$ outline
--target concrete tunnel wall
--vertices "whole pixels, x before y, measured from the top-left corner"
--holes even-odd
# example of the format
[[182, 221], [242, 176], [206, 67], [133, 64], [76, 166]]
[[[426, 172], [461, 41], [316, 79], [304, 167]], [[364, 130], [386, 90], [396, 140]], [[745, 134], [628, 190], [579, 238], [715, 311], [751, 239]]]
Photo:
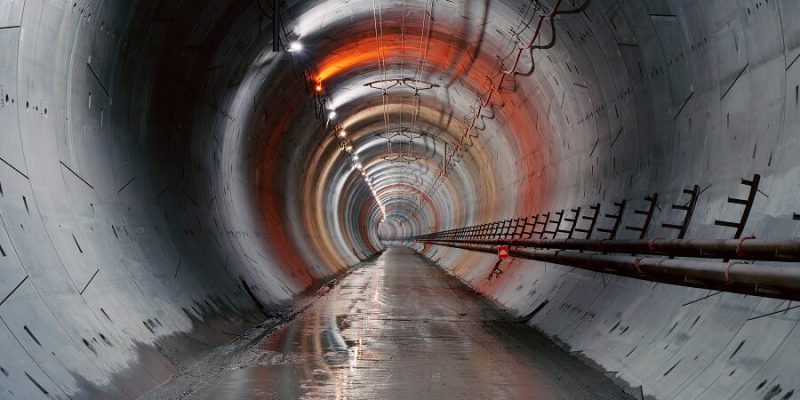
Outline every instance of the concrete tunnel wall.
[[[643, 197], [657, 191], [661, 200], [649, 237], [674, 237], [674, 232], [655, 227], [679, 217], [668, 205], [679, 200], [683, 188], [696, 184], [704, 188], [687, 238], [730, 238], [732, 229], [714, 225], [715, 219], [736, 219], [740, 210], [726, 198], [744, 193], [739, 180], [760, 173], [763, 182], [745, 233], [761, 237], [797, 237], [798, 115], [800, 8], [793, 1], [591, 1], [581, 12], [557, 16], [554, 45], [522, 59], [519, 70], [533, 70], [508, 81], [476, 132], [475, 145], [463, 151], [438, 190], [429, 190], [447, 156], [437, 139], [457, 143], [496, 69], [497, 58], [514, 49], [514, 31], [527, 41], [535, 6], [526, 2], [383, 2], [386, 47], [376, 52], [373, 2], [289, 1], [283, 3], [285, 30], [305, 43], [303, 54], [271, 53], [271, 15], [263, 2], [211, 1], [192, 2], [9, 0], [0, 2], [0, 166], [0, 321], [0, 392], [4, 398], [134, 398], [171, 376], [177, 363], [286, 308], [302, 293], [382, 248], [377, 234], [415, 234], [600, 202], [608, 213], [611, 202], [626, 198], [633, 207], [644, 207]], [[494, 301], [522, 317], [548, 301], [529, 323], [654, 398], [792, 398], [800, 371], [796, 356], [798, 310], [756, 318], [792, 305], [785, 302], [592, 274], [556, 265], [514, 260], [497, 281], [487, 281], [494, 257], [433, 246], [423, 252]], [[375, 183], [376, 196], [364, 185], [313, 103], [300, 70], [313, 70]], [[375, 135], [384, 129], [384, 105], [394, 125], [398, 115], [417, 115], [417, 127], [430, 135], [414, 144], [418, 162], [398, 165], [384, 160], [385, 149]], [[380, 91], [363, 86], [385, 75], [414, 75], [439, 87], [421, 92], [418, 108], [409, 92], [392, 91], [387, 105]], [[415, 71], [414, 62], [426, 36], [425, 66]], [[375, 196], [387, 206], [387, 221], [382, 224]], [[630, 213], [622, 226], [640, 222]], [[381, 72], [375, 57], [387, 59]]]

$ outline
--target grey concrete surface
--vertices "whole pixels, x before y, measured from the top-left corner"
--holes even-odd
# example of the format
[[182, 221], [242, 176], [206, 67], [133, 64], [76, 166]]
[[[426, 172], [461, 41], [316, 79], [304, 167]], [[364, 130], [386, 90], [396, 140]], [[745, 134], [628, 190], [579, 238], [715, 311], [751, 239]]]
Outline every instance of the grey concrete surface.
[[[271, 318], [280, 318], [299, 297], [381, 249], [379, 234], [416, 234], [566, 208], [627, 199], [632, 209], [644, 206], [643, 197], [658, 191], [661, 201], [647, 238], [675, 236], [660, 226], [681, 216], [668, 205], [682, 201], [682, 189], [696, 184], [703, 188], [687, 238], [731, 238], [733, 231], [714, 222], [738, 218], [742, 208], [727, 199], [745, 193], [739, 181], [759, 173], [763, 180], [744, 234], [775, 238], [797, 238], [800, 188], [798, 89], [800, 82], [800, 6], [795, 0], [594, 0], [544, 26], [539, 48], [523, 54], [517, 70], [487, 108], [475, 111], [518, 45], [531, 39], [537, 16], [549, 10], [555, 1], [291, 0], [281, 1], [281, 42], [303, 41], [302, 52], [271, 52], [273, 20], [269, 1], [0, 0], [0, 373], [0, 399], [135, 398], [172, 376], [180, 364]], [[800, 312], [793, 303], [647, 283], [535, 262], [510, 261], [499, 281], [485, 280], [495, 261], [488, 256], [441, 248], [418, 249], [515, 316], [525, 316], [548, 301], [529, 323], [623, 382], [656, 399], [797, 398]], [[324, 116], [333, 106], [388, 214], [381, 225], [378, 204]], [[364, 85], [387, 78], [415, 78], [437, 86], [418, 91], [401, 84], [385, 91]], [[411, 144], [387, 146], [386, 131], [413, 128], [424, 134]], [[323, 82], [325, 103], [320, 113], [308, 88]], [[390, 160], [398, 149], [411, 149], [413, 161]], [[622, 226], [641, 222], [630, 212]], [[562, 11], [581, 4], [564, 0]], [[475, 116], [476, 128], [465, 132]]]
[[[247, 352], [196, 366], [149, 394], [146, 398], [169, 398], [184, 397], [174, 391], [189, 386], [194, 389], [189, 399], [395, 399], [462, 399], [466, 398], [507, 399], [624, 399], [630, 398], [599, 371], [592, 370], [525, 324], [514, 323], [506, 313], [487, 302], [463, 284], [409, 249], [389, 248], [377, 260], [361, 265], [295, 318], [264, 337], [247, 344]], [[205, 370], [217, 370], [213, 377], [202, 379]]]

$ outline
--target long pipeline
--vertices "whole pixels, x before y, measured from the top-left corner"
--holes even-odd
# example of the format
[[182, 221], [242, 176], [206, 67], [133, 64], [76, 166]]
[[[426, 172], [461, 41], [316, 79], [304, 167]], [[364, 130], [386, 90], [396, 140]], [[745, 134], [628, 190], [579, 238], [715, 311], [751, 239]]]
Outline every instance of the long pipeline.
[[707, 240], [685, 239], [665, 239], [657, 238], [649, 240], [594, 240], [572, 239], [454, 239], [422, 238], [412, 239], [422, 242], [429, 242], [433, 241], [490, 246], [506, 245], [514, 247], [560, 250], [590, 251], [604, 253], [616, 253], [681, 257], [770, 261], [800, 261], [800, 239], [759, 239], [748, 237], [739, 239], [717, 239]]
[[[661, 255], [648, 254], [644, 255], [592, 253], [574, 249], [530, 249], [509, 247], [509, 256], [553, 263], [597, 272], [613, 274], [651, 281], [766, 297], [793, 300], [800, 300], [800, 265], [781, 263], [748, 263], [739, 259], [731, 261], [716, 261], [686, 258], [674, 258]], [[473, 251], [496, 254], [496, 245], [476, 244], [449, 241], [423, 240], [427, 243]], [[784, 245], [783, 249], [792, 251], [793, 257], [797, 257], [797, 241], [790, 241], [792, 246]], [[730, 252], [729, 243], [718, 243], [720, 251]], [[756, 255], [758, 246], [751, 246]], [[514, 246], [519, 245], [518, 241], [506, 241], [506, 243], [515, 242]]]

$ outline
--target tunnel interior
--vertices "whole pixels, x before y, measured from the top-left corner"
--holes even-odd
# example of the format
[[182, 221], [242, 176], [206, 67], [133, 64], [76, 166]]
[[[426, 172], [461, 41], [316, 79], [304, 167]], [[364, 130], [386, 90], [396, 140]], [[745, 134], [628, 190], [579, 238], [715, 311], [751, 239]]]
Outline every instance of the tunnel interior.
[[[800, 231], [799, 93], [800, 73], [800, 3], [789, 0], [683, 1], [529, 0], [312, 0], [200, 0], [194, 1], [0, 0], [0, 249], [0, 398], [138, 398], [171, 377], [182, 360], [229, 341], [233, 334], [286, 314], [302, 297], [394, 244], [409, 246], [526, 323], [648, 398], [793, 398], [800, 373], [797, 355], [800, 313], [790, 300], [660, 283], [516, 257], [500, 265], [495, 255], [408, 240], [414, 237], [455, 228], [561, 211], [554, 235], [595, 204], [605, 229], [619, 208], [617, 239], [673, 239], [691, 188], [693, 216], [680, 239], [794, 239]], [[743, 206], [730, 199], [745, 198], [755, 176], [759, 182], [740, 231], [719, 221], [738, 221]]]

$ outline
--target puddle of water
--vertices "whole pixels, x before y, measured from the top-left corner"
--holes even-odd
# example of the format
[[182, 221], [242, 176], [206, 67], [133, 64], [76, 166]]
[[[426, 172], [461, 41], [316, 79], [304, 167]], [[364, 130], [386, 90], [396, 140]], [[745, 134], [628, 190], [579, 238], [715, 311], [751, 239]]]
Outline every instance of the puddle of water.
[[480, 298], [465, 295], [466, 291], [452, 289], [458, 284], [410, 255], [398, 256], [396, 251], [388, 251], [382, 257], [387, 263], [362, 269], [363, 273], [349, 275], [341, 285], [365, 289], [334, 290], [322, 301], [318, 302], [270, 336], [264, 344], [264, 356], [260, 356], [258, 367], [228, 370], [194, 398], [211, 400], [244, 399], [508, 399], [621, 399], [618, 389], [581, 364], [526, 326], [507, 323]]

